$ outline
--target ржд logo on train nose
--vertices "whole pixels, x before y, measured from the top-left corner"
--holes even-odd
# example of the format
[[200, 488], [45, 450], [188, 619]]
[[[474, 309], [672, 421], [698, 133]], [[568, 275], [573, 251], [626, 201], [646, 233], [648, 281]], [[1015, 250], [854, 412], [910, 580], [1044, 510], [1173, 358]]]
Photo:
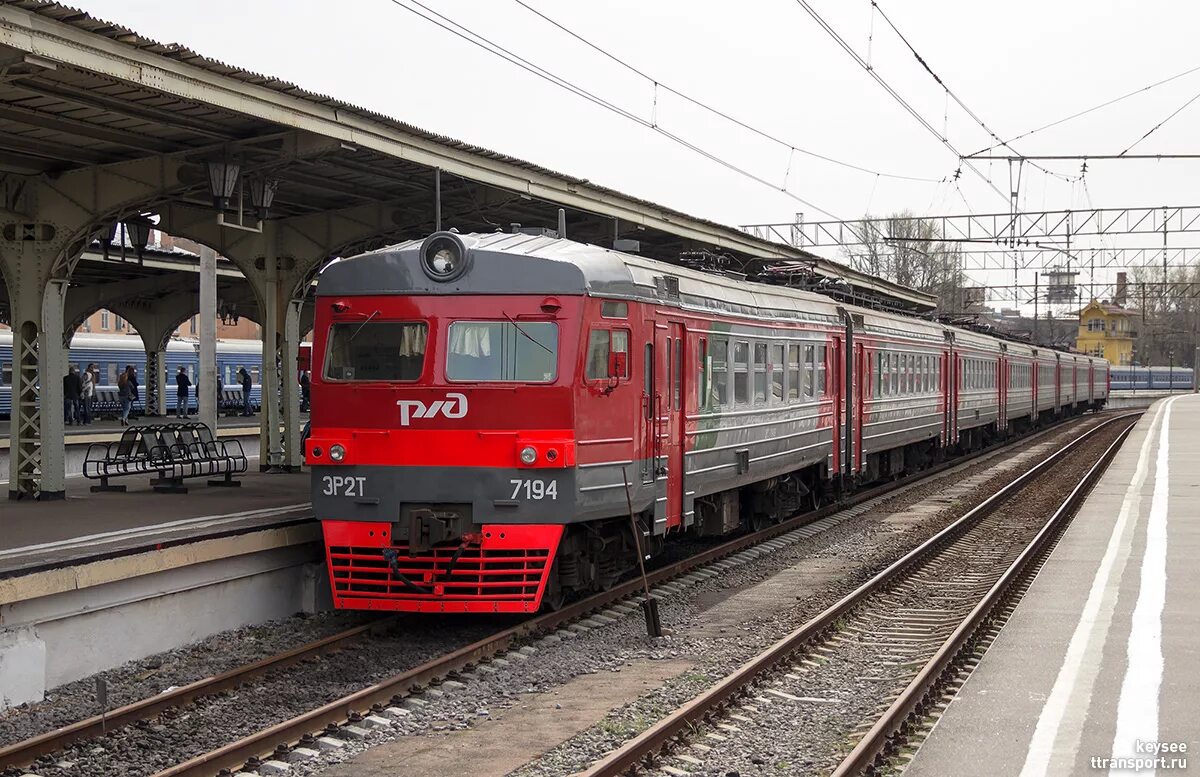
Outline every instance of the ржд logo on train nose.
[[465, 394], [454, 392], [448, 392], [445, 399], [437, 400], [428, 405], [419, 400], [398, 400], [396, 404], [400, 409], [400, 426], [410, 426], [410, 419], [433, 418], [440, 413], [447, 418], [452, 419], [462, 418], [467, 414], [468, 402]]

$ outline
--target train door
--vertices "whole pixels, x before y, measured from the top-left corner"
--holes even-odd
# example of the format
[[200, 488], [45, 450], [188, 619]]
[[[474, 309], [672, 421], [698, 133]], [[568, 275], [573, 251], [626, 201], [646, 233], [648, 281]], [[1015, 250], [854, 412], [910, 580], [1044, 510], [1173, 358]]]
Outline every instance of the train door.
[[1032, 398], [1031, 416], [1031, 420], [1036, 422], [1039, 411], [1038, 405], [1039, 401], [1040, 367], [1040, 361], [1035, 350], [1034, 357], [1030, 364], [1030, 386]]
[[1056, 353], [1055, 357], [1054, 378], [1054, 406], [1056, 413], [1060, 413], [1063, 405], [1062, 398], [1062, 376], [1063, 370], [1060, 357]]
[[663, 507], [661, 515], [656, 505], [656, 520], [665, 519], [667, 531], [681, 525], [684, 481], [683, 470], [683, 440], [685, 429], [683, 403], [685, 394], [684, 381], [683, 354], [685, 346], [683, 325], [676, 321], [656, 324], [657, 374], [663, 378], [658, 390], [657, 429], [659, 465], [656, 480], [660, 487], [656, 488], [656, 504]]
[[952, 421], [951, 442], [954, 446], [959, 444], [959, 427], [961, 391], [964, 381], [966, 365], [963, 357], [956, 351], [952, 351], [953, 373], [953, 397], [951, 411]]
[[861, 472], [863, 465], [863, 429], [865, 422], [865, 405], [866, 397], [872, 383], [872, 378], [868, 362], [868, 358], [862, 343], [855, 343], [855, 368], [852, 372], [852, 382], [854, 386], [853, 422], [852, 426], [853, 446], [852, 468], [854, 472]]
[[661, 373], [666, 379], [661, 389], [662, 419], [660, 429], [662, 458], [666, 467], [666, 509], [667, 529], [677, 528], [683, 519], [683, 498], [684, 476], [683, 468], [684, 432], [684, 399], [685, 395], [683, 353], [685, 347], [683, 324], [672, 321], [658, 330], [665, 339], [660, 348]]
[[644, 344], [643, 363], [642, 430], [642, 449], [640, 453], [640, 465], [642, 484], [651, 484], [655, 482], [658, 465], [658, 400], [659, 382], [655, 376], [658, 369], [655, 338], [656, 324], [653, 320], [646, 322], [651, 332], [651, 341]]
[[[827, 366], [827, 395], [832, 398], [831, 407], [831, 428], [832, 434], [831, 443], [832, 455], [830, 473], [844, 474], [843, 469], [845, 459], [843, 452], [846, 442], [843, 436], [844, 420], [844, 403], [840, 385], [844, 382], [845, 363], [843, 360], [842, 339], [835, 336], [829, 344]], [[823, 409], [825, 397], [818, 397]]]
[[998, 358], [996, 372], [997, 377], [998, 417], [998, 430], [1002, 433], [1006, 432], [1008, 427], [1007, 411], [1008, 407], [1008, 390], [1011, 367], [1003, 351]]
[[942, 377], [945, 417], [945, 425], [944, 446], [948, 447], [957, 443], [957, 405], [958, 401], [957, 358], [952, 346], [943, 352], [943, 362]]

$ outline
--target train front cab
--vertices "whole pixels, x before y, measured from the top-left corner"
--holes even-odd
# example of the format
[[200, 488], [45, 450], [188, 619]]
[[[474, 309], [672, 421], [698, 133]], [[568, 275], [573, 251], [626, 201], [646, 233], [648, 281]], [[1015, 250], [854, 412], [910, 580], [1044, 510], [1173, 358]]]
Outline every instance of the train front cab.
[[306, 457], [313, 470], [313, 506], [323, 526], [335, 607], [431, 612], [530, 612], [539, 608], [566, 523], [574, 516], [576, 446], [573, 428], [571, 369], [577, 357], [579, 298], [532, 296], [390, 296], [318, 299], [314, 353], [318, 361], [312, 377], [315, 401]]

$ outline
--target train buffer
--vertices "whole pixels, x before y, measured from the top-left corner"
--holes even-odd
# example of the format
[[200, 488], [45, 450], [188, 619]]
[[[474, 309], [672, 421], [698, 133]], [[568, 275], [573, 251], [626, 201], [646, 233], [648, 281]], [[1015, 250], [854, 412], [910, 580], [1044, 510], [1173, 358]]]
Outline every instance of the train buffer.
[[126, 485], [110, 483], [113, 478], [135, 475], [152, 475], [150, 483], [155, 492], [186, 493], [185, 479], [207, 476], [209, 486], [237, 487], [242, 483], [233, 477], [247, 472], [248, 460], [238, 440], [216, 440], [206, 424], [194, 422], [134, 425], [126, 429], [118, 441], [103, 443], [94, 443], [88, 447], [82, 472], [86, 478], [101, 482], [91, 487], [91, 492], [126, 491]]

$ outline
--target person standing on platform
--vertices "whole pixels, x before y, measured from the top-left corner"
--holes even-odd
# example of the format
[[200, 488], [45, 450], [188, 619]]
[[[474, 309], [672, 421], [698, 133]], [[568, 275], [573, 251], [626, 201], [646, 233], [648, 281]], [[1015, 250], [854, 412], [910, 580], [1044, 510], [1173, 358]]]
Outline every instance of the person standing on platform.
[[81, 404], [81, 420], [84, 425], [90, 425], [92, 418], [92, 407], [94, 402], [96, 391], [96, 384], [95, 363], [89, 363], [81, 376], [82, 389]]
[[77, 366], [71, 365], [67, 375], [63, 377], [64, 419], [66, 425], [73, 425], [77, 422], [82, 423], [80, 412], [80, 403], [82, 396], [82, 383]]
[[243, 403], [242, 416], [251, 416], [251, 393], [252, 383], [251, 376], [245, 368], [241, 366], [238, 373], [243, 395]]
[[118, 396], [120, 400], [121, 407], [120, 424], [126, 427], [129, 423], [129, 416], [132, 404], [132, 397], [131, 374], [133, 370], [132, 366], [127, 366], [118, 379]]
[[134, 407], [140, 398], [138, 389], [139, 387], [136, 368], [131, 365], [127, 365], [127, 369], [129, 373], [129, 380], [131, 388], [131, 414], [135, 420], [137, 417]]
[[306, 412], [310, 410], [311, 388], [311, 382], [308, 370], [306, 370], [301, 372], [299, 383], [301, 391], [301, 399], [300, 408], [301, 412]]
[[178, 370], [176, 378], [177, 386], [177, 397], [176, 418], [188, 418], [189, 402], [189, 389], [192, 385], [188, 375], [186, 367], [181, 366]]

